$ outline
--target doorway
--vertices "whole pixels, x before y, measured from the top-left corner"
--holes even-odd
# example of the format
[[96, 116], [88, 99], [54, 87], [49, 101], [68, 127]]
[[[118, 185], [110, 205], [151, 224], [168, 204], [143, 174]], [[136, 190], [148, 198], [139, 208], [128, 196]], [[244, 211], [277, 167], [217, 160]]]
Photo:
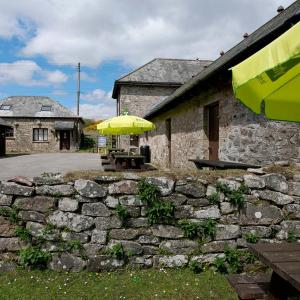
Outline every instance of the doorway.
[[209, 108], [208, 109], [208, 128], [209, 148], [209, 160], [219, 160], [219, 154], [218, 156], [219, 148], [219, 103], [217, 102], [207, 107]]
[[6, 145], [5, 136], [5, 132], [4, 127], [0, 127], [0, 157], [5, 156], [5, 152], [7, 151], [5, 151]]
[[60, 133], [60, 150], [70, 150], [70, 131], [65, 130], [61, 130]]
[[171, 138], [172, 134], [171, 127], [171, 119], [166, 119], [166, 129], [167, 145], [167, 149], [168, 159], [167, 161], [168, 167], [171, 167], [172, 160], [171, 159], [171, 155], [172, 151], [171, 146]]

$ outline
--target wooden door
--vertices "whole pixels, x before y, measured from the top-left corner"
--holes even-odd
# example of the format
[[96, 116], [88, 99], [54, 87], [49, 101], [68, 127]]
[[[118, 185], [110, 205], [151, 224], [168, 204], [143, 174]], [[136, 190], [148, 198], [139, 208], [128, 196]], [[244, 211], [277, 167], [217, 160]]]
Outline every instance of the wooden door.
[[65, 130], [61, 130], [63, 131], [60, 131], [60, 150], [70, 150], [70, 131]]
[[219, 158], [218, 154], [219, 150], [219, 104], [218, 102], [208, 107], [208, 116], [209, 122], [208, 126], [209, 134], [209, 160], [218, 160]]
[[167, 146], [168, 162], [167, 160], [168, 167], [171, 167], [171, 162], [172, 164], [171, 157], [172, 152], [171, 145], [171, 138], [172, 134], [171, 127], [171, 119], [167, 119], [166, 122], [166, 132], [167, 142]]
[[0, 127], [0, 157], [5, 156], [6, 148], [5, 135], [5, 131], [4, 127]]

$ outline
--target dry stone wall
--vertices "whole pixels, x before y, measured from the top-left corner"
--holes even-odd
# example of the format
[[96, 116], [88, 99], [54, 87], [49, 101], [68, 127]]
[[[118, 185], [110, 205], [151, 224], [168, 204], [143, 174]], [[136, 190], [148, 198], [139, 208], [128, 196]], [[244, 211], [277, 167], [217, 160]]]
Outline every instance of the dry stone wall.
[[[262, 242], [282, 242], [289, 238], [300, 239], [300, 176], [296, 175], [289, 181], [281, 174], [269, 174], [259, 175], [250, 173], [241, 177], [220, 178], [212, 184], [200, 179], [190, 177], [176, 181], [170, 178], [162, 177], [146, 178], [146, 181], [158, 186], [163, 202], [171, 202], [174, 206], [174, 216], [170, 224], [149, 224], [146, 205], [137, 196], [140, 177], [135, 174], [126, 174], [121, 178], [114, 176], [100, 176], [92, 180], [79, 179], [74, 182], [66, 182], [60, 177], [39, 177], [34, 179], [32, 184], [25, 181], [28, 186], [13, 182], [0, 182], [0, 270], [9, 270], [15, 267], [19, 260], [18, 251], [30, 246], [30, 242], [21, 240], [15, 228], [25, 227], [35, 241], [40, 239], [42, 250], [51, 253], [51, 259], [48, 263], [49, 268], [58, 271], [79, 271], [83, 269], [96, 272], [124, 268], [126, 264], [135, 267], [150, 267], [154, 266], [175, 267], [185, 266], [192, 261], [209, 263], [222, 254], [225, 245], [242, 248], [246, 246], [245, 234], [250, 233]], [[196, 240], [185, 237], [185, 233], [178, 224], [180, 220], [189, 220], [193, 222], [201, 222], [208, 219], [214, 220], [216, 225], [216, 234], [200, 243]], [[244, 191], [245, 202], [242, 208], [233, 206], [226, 195], [220, 192], [219, 203], [210, 203], [211, 195], [215, 195], [216, 186], [225, 186], [235, 190], [241, 186], [250, 188]], [[120, 203], [130, 215], [125, 227], [116, 212]], [[115, 245], [122, 245], [126, 259], [114, 257], [109, 250]], [[65, 247], [71, 243], [77, 247]]]

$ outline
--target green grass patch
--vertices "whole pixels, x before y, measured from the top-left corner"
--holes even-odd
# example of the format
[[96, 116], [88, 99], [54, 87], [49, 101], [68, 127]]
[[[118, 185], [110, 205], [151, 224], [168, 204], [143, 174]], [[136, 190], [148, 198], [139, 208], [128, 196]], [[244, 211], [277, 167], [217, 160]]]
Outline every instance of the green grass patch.
[[132, 271], [127, 271], [108, 273], [56, 273], [48, 270], [42, 271], [37, 271], [19, 270], [14, 272], [4, 273], [0, 273], [0, 299], [26, 300], [27, 299], [70, 299], [74, 300], [79, 299], [99, 299], [103, 300], [122, 299], [140, 300], [147, 299], [174, 299], [178, 300], [195, 299], [206, 300], [210, 299], [215, 300], [237, 300], [235, 294], [227, 282], [225, 276], [208, 271], [200, 274], [194, 274], [191, 270], [187, 269], [174, 270], [164, 269], [159, 270], [153, 269], [148, 270]]

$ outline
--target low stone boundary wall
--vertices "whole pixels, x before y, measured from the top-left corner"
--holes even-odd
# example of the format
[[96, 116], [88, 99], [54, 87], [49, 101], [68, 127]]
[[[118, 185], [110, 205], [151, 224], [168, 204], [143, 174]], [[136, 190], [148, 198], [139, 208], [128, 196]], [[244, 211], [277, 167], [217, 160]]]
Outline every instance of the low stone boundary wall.
[[[149, 177], [144, 180], [158, 187], [163, 201], [174, 204], [172, 220], [169, 224], [150, 224], [147, 215], [147, 206], [138, 198], [140, 176], [127, 173], [121, 178], [114, 176], [99, 176], [92, 181], [82, 179], [67, 183], [60, 177], [35, 177], [31, 187], [12, 182], [0, 182], [0, 270], [12, 269], [20, 261], [19, 251], [28, 247], [33, 243], [49, 254], [48, 268], [59, 271], [79, 271], [83, 269], [90, 271], [101, 271], [122, 268], [127, 264], [134, 267], [149, 267], [154, 266], [179, 267], [187, 265], [190, 261], [211, 262], [223, 252], [225, 245], [242, 248], [246, 246], [246, 239], [252, 241], [278, 242], [286, 240], [297, 240], [300, 236], [300, 176], [296, 174], [290, 182], [282, 174], [249, 174], [239, 177], [219, 179], [211, 185], [203, 180], [191, 177], [176, 181], [165, 177]], [[215, 220], [215, 233], [201, 240], [186, 238], [186, 233], [179, 224], [182, 220], [193, 223]], [[237, 191], [242, 186], [243, 197], [240, 193], [232, 197], [230, 204], [226, 189]], [[116, 210], [121, 208], [126, 211], [126, 227]], [[125, 256], [118, 256], [118, 247], [113, 245], [122, 245]], [[245, 202], [239, 207], [239, 202], [244, 196]], [[235, 200], [237, 205], [232, 205]]]

